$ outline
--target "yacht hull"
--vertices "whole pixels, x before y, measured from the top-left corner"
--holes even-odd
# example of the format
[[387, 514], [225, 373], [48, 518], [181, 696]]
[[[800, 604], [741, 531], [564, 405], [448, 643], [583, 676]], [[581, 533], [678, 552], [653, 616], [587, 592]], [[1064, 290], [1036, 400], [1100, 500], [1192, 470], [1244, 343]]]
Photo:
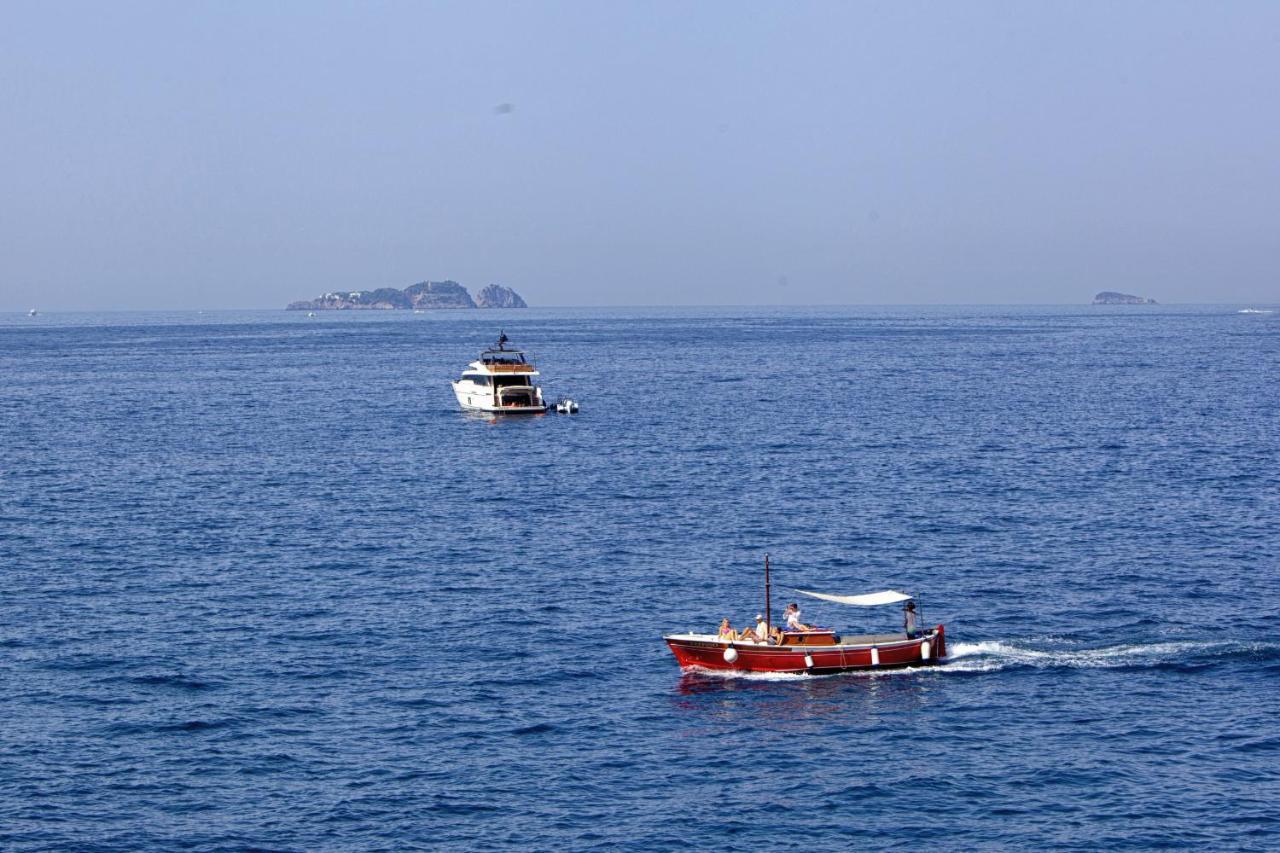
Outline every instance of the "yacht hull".
[[491, 394], [470, 393], [459, 387], [459, 383], [451, 383], [458, 403], [464, 410], [500, 414], [538, 414], [545, 413], [548, 407], [544, 404], [529, 406], [507, 405], [495, 405]]

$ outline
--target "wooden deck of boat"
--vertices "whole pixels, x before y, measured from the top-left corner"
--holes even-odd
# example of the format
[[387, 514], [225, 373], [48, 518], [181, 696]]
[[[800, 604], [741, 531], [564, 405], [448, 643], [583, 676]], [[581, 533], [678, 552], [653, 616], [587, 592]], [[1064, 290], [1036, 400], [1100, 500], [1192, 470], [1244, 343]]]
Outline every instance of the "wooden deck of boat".
[[905, 633], [889, 634], [839, 635], [837, 645], [848, 646], [880, 645], [905, 642], [909, 639]]

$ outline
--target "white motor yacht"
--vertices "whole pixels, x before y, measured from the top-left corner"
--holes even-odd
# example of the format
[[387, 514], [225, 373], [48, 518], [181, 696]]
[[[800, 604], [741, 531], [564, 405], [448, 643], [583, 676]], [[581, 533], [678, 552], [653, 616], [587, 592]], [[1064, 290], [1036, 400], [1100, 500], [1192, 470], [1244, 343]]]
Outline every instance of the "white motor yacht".
[[467, 366], [460, 379], [451, 383], [459, 404], [467, 410], [509, 414], [542, 413], [548, 409], [537, 381], [540, 375], [521, 350], [507, 349], [508, 337], [502, 333], [496, 347], [483, 351], [478, 358]]

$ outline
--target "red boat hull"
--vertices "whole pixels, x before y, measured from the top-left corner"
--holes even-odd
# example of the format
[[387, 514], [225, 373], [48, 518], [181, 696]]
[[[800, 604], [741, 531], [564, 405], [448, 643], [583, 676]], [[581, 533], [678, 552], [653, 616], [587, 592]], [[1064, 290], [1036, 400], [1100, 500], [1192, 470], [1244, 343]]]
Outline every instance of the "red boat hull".
[[[664, 638], [682, 668], [699, 668], [722, 671], [798, 673], [831, 673], [844, 671], [884, 669], [938, 664], [946, 655], [944, 626], [938, 625], [934, 630], [919, 638], [909, 639], [902, 635], [900, 639], [865, 645], [786, 646], [764, 645], [738, 642], [728, 643], [711, 638], [691, 635], [672, 635]], [[734, 660], [727, 659], [726, 651], [731, 648], [735, 654], [727, 655]]]

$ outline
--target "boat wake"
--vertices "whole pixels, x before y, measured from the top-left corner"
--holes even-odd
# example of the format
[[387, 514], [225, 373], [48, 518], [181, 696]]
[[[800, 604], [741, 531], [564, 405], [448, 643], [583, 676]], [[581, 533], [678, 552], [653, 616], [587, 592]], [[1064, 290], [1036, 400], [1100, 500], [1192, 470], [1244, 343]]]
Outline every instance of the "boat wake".
[[762, 681], [789, 682], [808, 678], [823, 677], [804, 673], [770, 672], [751, 672], [739, 670], [717, 670], [695, 666], [681, 669], [683, 673], [701, 677], [731, 680]]
[[715, 679], [773, 682], [792, 682], [811, 679], [908, 677], [934, 673], [987, 673], [1023, 668], [1045, 669], [1062, 668], [1085, 669], [1163, 669], [1194, 671], [1233, 661], [1267, 664], [1280, 667], [1280, 643], [1225, 641], [1189, 641], [1124, 644], [1092, 649], [1064, 648], [1038, 648], [1021, 641], [984, 641], [975, 643], [954, 643], [949, 648], [949, 655], [939, 665], [819, 674], [801, 673], [747, 672], [736, 670], [715, 670], [692, 667], [685, 670], [686, 674]]
[[957, 643], [951, 646], [943, 670], [957, 672], [989, 672], [1018, 667], [1098, 669], [1119, 668], [1150, 668], [1199, 669], [1230, 660], [1261, 661], [1280, 661], [1280, 644], [1242, 641], [1132, 643], [1092, 649], [1038, 649], [1015, 642], [986, 641], [975, 643]]

